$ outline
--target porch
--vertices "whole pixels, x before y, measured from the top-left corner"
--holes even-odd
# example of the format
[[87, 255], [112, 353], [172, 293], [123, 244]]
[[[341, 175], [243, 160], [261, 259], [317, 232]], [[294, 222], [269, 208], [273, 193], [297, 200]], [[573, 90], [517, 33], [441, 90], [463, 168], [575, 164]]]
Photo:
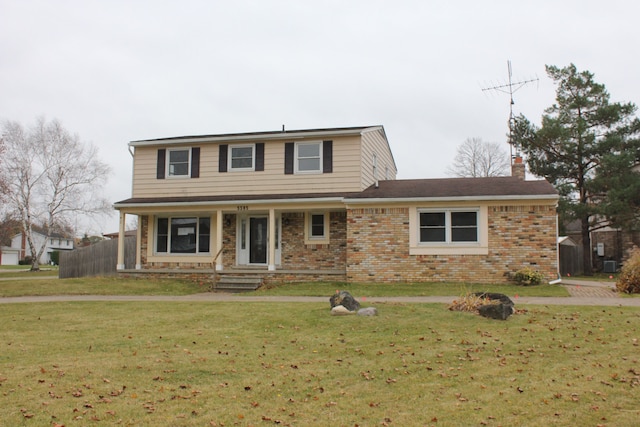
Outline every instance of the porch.
[[118, 273], [130, 276], [180, 277], [207, 282], [211, 281], [214, 273], [231, 277], [262, 277], [266, 285], [274, 283], [312, 281], [344, 281], [346, 277], [346, 210], [327, 205], [295, 208], [289, 206], [281, 209], [248, 206], [213, 210], [175, 210], [164, 212], [156, 210], [152, 213], [121, 211], [121, 228], [120, 233], [124, 233], [125, 214], [135, 214], [138, 218], [138, 244], [136, 248], [136, 269], [125, 269], [120, 261], [124, 248], [119, 249]]

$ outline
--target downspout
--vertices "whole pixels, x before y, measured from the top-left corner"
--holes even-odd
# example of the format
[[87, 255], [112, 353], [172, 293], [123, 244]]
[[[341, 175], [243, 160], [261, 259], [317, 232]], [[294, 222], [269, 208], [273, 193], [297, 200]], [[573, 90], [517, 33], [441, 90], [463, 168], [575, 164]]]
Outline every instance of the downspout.
[[[132, 167], [131, 171], [132, 175], [131, 184], [131, 193], [130, 193], [133, 197], [133, 190], [134, 172], [135, 168], [134, 161], [132, 161]], [[128, 148], [128, 150], [133, 160], [135, 157], [135, 153], [136, 152], [132, 151], [132, 147], [129, 143]]]

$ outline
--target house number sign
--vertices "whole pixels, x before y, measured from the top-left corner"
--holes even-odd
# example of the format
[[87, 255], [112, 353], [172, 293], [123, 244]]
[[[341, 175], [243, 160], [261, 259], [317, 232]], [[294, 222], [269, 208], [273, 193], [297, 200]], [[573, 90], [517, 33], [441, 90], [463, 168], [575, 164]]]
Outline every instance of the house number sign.
[[237, 206], [237, 210], [240, 211], [246, 211], [250, 208], [247, 206]]

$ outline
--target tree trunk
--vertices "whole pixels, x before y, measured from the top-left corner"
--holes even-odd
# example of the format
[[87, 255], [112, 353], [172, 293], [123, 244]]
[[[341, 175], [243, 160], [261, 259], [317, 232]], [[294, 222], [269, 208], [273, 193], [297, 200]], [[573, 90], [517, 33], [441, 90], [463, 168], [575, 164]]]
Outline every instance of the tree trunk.
[[583, 252], [583, 263], [584, 275], [589, 276], [593, 276], [592, 259], [592, 252], [591, 247], [590, 236], [589, 219], [584, 217], [581, 221], [581, 232]]

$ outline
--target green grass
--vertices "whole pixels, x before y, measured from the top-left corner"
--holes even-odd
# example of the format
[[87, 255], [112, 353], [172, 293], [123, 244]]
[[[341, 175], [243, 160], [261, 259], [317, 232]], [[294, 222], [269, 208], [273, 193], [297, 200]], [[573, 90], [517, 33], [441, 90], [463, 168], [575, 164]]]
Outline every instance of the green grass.
[[306, 283], [286, 284], [268, 288], [262, 288], [251, 295], [273, 295], [320, 296], [332, 295], [337, 290], [347, 290], [354, 296], [376, 297], [389, 296], [452, 296], [463, 295], [469, 292], [497, 292], [512, 296], [544, 296], [565, 297], [569, 295], [564, 287], [557, 285], [545, 285], [525, 287], [508, 284], [488, 284], [440, 283], [398, 283], [388, 284], [372, 283], [362, 284], [324, 283]]
[[[208, 284], [168, 279], [156, 280], [119, 278], [115, 276], [107, 277], [90, 277], [74, 279], [59, 279], [54, 276], [39, 277], [31, 275], [39, 273], [22, 273], [13, 280], [2, 280], [6, 273], [0, 274], [0, 297], [58, 295], [186, 295], [208, 291]], [[328, 283], [302, 283], [278, 285], [274, 287], [262, 288], [255, 292], [243, 295], [253, 295], [280, 296], [284, 295], [299, 296], [325, 296], [334, 294], [336, 289], [347, 290], [357, 297], [410, 296], [455, 296], [478, 291], [499, 292], [511, 296], [557, 296], [564, 297], [569, 295], [564, 287], [556, 285], [544, 285], [528, 287], [495, 284], [489, 285], [450, 283], [380, 284], [373, 283], [361, 284]]]
[[514, 315], [506, 321], [489, 320], [467, 313], [447, 311], [443, 304], [378, 304], [378, 317], [331, 317], [328, 304], [232, 303], [78, 303], [8, 304], [0, 312], [0, 418], [5, 426], [57, 425], [74, 426], [99, 425], [174, 426], [342, 425], [455, 426], [488, 425], [629, 426], [638, 424], [640, 310], [636, 308], [530, 306], [527, 313]]
[[[183, 281], [167, 279], [159, 280], [144, 280], [113, 277], [89, 277], [74, 279], [58, 279], [57, 277], [41, 278], [30, 280], [0, 280], [0, 297], [59, 295], [187, 295], [207, 291], [206, 285]], [[0, 279], [5, 276], [0, 275]]]
[[30, 271], [28, 266], [2, 266], [0, 269], [0, 279], [7, 278], [24, 278], [24, 279], [36, 277], [58, 277], [58, 267], [54, 267], [48, 266], [42, 267], [40, 271], [34, 272]]

